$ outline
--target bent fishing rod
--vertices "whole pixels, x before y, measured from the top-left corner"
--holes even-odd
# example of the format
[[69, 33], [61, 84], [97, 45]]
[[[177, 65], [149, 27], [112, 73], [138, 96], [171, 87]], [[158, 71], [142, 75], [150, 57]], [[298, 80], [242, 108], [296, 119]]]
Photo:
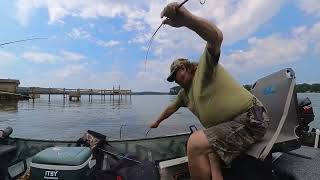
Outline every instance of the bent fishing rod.
[[[146, 55], [145, 64], [145, 66], [148, 58], [148, 56], [149, 52], [151, 47], [151, 45], [156, 34], [159, 30], [164, 24], [164, 21], [162, 21], [162, 22], [153, 34], [150, 39], [148, 43], [148, 47]], [[180, 3], [176, 10], [177, 10], [182, 7], [185, 3], [189, 1], [190, 0], [185, 0], [181, 3]], [[199, 1], [201, 5], [205, 4], [206, 0], [203, 1], [199, 0]], [[167, 21], [169, 18], [166, 18]]]

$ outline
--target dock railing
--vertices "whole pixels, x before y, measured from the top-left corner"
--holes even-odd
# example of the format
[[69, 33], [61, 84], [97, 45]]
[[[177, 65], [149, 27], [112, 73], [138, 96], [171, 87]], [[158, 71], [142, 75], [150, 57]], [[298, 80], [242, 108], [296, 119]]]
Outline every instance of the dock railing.
[[100, 95], [102, 100], [103, 98], [105, 101], [105, 97], [109, 95], [111, 100], [111, 97], [114, 101], [115, 96], [118, 96], [121, 101], [123, 97], [123, 95], [126, 99], [129, 95], [131, 100], [132, 91], [127, 89], [121, 89], [119, 85], [119, 88], [116, 89], [114, 86], [113, 89], [83, 89], [77, 88], [77, 89], [57, 88], [40, 88], [32, 87], [30, 88], [28, 93], [29, 93], [30, 98], [35, 99], [33, 98], [38, 97], [37, 95], [43, 94], [47, 94], [49, 98], [49, 102], [51, 99], [51, 95], [63, 95], [63, 99], [66, 99], [68, 95], [69, 99], [70, 100], [74, 100], [74, 98], [79, 101], [83, 95], [88, 95], [89, 97], [89, 101], [92, 101], [93, 97], [93, 96]]

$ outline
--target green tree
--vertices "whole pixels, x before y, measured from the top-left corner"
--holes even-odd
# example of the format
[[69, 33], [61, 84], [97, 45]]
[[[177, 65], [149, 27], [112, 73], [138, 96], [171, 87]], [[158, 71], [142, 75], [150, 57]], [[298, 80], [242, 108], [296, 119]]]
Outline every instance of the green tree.
[[253, 85], [243, 85], [244, 87], [245, 88], [250, 91], [252, 86]]
[[320, 84], [316, 83], [314, 84], [310, 84], [304, 83], [302, 84], [297, 84], [296, 86], [296, 90], [298, 93], [313, 92], [320, 92]]
[[181, 87], [180, 86], [177, 86], [170, 88], [170, 93], [171, 95], [175, 95], [178, 94], [179, 90], [180, 92]]

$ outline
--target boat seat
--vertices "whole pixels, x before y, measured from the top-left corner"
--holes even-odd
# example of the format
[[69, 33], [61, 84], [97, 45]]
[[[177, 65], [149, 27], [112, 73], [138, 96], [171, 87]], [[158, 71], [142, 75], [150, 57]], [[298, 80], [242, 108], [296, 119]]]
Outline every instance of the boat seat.
[[17, 147], [16, 146], [8, 145], [0, 145], [0, 159], [6, 156], [13, 154], [15, 154], [17, 150]]
[[295, 133], [295, 128], [299, 125], [297, 113], [297, 95], [294, 88], [295, 84], [295, 75], [294, 71], [290, 68], [286, 68], [258, 80], [252, 87], [251, 91], [262, 103], [266, 109], [267, 113], [270, 118], [270, 124], [266, 133], [262, 141], [253, 145], [246, 153], [251, 156], [255, 157], [261, 160], [265, 160], [266, 156], [273, 152], [287, 152], [301, 147], [301, 141], [300, 143], [299, 138]]
[[16, 146], [8, 145], [0, 145], [0, 179], [5, 179], [6, 176], [8, 172], [8, 165], [12, 160], [15, 156], [17, 152], [17, 148]]

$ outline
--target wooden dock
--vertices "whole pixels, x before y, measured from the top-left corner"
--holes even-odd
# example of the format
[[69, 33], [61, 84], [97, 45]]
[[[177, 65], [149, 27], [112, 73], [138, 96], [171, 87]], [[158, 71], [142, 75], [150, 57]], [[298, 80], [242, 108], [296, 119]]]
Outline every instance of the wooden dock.
[[28, 93], [30, 94], [31, 99], [33, 99], [40, 96], [40, 94], [44, 94], [48, 95], [50, 103], [51, 95], [62, 95], [65, 100], [68, 96], [70, 101], [74, 100], [79, 101], [83, 95], [88, 95], [89, 97], [89, 101], [92, 101], [94, 95], [95, 96], [101, 96], [101, 99], [105, 100], [106, 96], [110, 96], [110, 99], [114, 100], [116, 95], [117, 96], [118, 96], [120, 101], [121, 100], [128, 97], [126, 96], [130, 96], [130, 100], [131, 98], [132, 91], [127, 89], [121, 89], [119, 85], [119, 88], [112, 87], [114, 88], [112, 89], [82, 89], [78, 88], [78, 89], [57, 88], [40, 88], [32, 87], [30, 88]]
[[0, 100], [9, 100], [13, 99], [26, 100], [30, 99], [30, 97], [26, 95], [14, 93], [4, 91], [0, 91]]

